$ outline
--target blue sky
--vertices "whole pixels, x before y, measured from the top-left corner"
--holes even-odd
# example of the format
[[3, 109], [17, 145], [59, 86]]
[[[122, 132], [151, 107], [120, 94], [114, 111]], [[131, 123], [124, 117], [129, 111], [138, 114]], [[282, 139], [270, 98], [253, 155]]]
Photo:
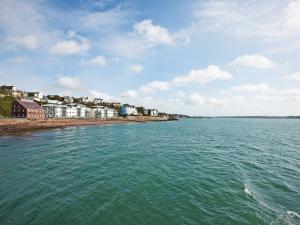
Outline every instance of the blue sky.
[[183, 1], [179, 0], [152, 1], [132, 0], [77, 0], [0, 0], [0, 83], [14, 85], [23, 90], [38, 90], [48, 94], [101, 97], [108, 101], [119, 101], [158, 109], [162, 111], [195, 115], [300, 115], [300, 0], [264, 0], [260, 1], [198, 0]]

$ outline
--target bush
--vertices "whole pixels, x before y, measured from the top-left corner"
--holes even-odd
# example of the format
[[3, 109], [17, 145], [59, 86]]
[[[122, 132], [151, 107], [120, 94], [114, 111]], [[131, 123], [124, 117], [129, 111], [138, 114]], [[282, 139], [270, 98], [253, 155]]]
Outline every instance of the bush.
[[7, 96], [3, 97], [0, 97], [0, 115], [6, 117], [10, 117], [11, 115], [12, 101], [13, 103], [14, 99], [12, 96]]

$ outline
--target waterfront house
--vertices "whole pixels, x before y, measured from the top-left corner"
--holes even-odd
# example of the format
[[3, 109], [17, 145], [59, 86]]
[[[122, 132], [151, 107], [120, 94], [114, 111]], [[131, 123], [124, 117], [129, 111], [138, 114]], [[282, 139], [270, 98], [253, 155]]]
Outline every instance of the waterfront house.
[[43, 107], [43, 108], [45, 112], [45, 116], [48, 118], [63, 118], [65, 117], [65, 113], [63, 113], [67, 110], [66, 109], [67, 106], [59, 104], [46, 104], [41, 106]]
[[149, 109], [148, 111], [148, 115], [151, 116], [158, 116], [159, 114], [158, 110], [156, 109]]
[[87, 116], [87, 107], [84, 105], [78, 104], [77, 107], [77, 117], [80, 118], [86, 118]]
[[137, 110], [138, 115], [145, 116], [149, 115], [148, 114], [148, 109], [147, 109], [143, 107], [138, 107], [136, 108]]
[[117, 116], [119, 114], [114, 109], [103, 106], [94, 106], [93, 108], [92, 106], [89, 116], [93, 118], [103, 118], [101, 119], [108, 118], [112, 118]]
[[115, 117], [116, 112], [115, 114], [116, 111], [114, 109], [106, 107], [105, 111], [106, 109], [105, 114], [106, 112], [106, 118], [111, 118]]
[[72, 103], [67, 105], [66, 104], [66, 108], [64, 112], [63, 113], [64, 117], [69, 118], [76, 118], [80, 117], [81, 113], [80, 109], [78, 108], [78, 104]]
[[64, 118], [76, 118], [77, 116], [77, 107], [72, 105], [66, 105], [65, 109], [64, 107], [62, 113], [62, 114]]
[[85, 105], [73, 103], [72, 104], [68, 104], [64, 113], [65, 117], [68, 118], [86, 118], [88, 113], [87, 110], [88, 109]]
[[124, 104], [123, 104], [120, 109], [120, 114], [124, 116], [134, 115], [138, 115], [136, 107], [134, 105]]
[[12, 117], [22, 118], [39, 119], [43, 118], [45, 117], [45, 113], [42, 107], [35, 102], [31, 100], [15, 100], [12, 104]]

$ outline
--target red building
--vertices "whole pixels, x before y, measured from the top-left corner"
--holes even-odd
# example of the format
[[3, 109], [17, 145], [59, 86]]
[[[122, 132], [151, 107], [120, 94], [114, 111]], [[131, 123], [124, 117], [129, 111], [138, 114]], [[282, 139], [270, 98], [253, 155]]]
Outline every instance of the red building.
[[25, 118], [34, 118], [36, 119], [45, 117], [45, 113], [42, 107], [35, 102], [34, 101], [26, 100], [15, 100], [12, 105], [12, 117]]

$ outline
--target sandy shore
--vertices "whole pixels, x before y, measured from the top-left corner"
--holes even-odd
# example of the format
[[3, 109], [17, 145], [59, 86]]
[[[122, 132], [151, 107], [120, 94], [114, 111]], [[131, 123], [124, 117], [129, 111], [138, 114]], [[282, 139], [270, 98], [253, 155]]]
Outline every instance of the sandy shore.
[[22, 131], [42, 129], [59, 128], [70, 126], [96, 125], [115, 124], [120, 124], [138, 122], [166, 121], [168, 120], [168, 118], [162, 117], [155, 117], [135, 116], [125, 118], [101, 119], [43, 119], [39, 120], [21, 119], [0, 119], [0, 134], [3, 134], [13, 132], [18, 132]]

